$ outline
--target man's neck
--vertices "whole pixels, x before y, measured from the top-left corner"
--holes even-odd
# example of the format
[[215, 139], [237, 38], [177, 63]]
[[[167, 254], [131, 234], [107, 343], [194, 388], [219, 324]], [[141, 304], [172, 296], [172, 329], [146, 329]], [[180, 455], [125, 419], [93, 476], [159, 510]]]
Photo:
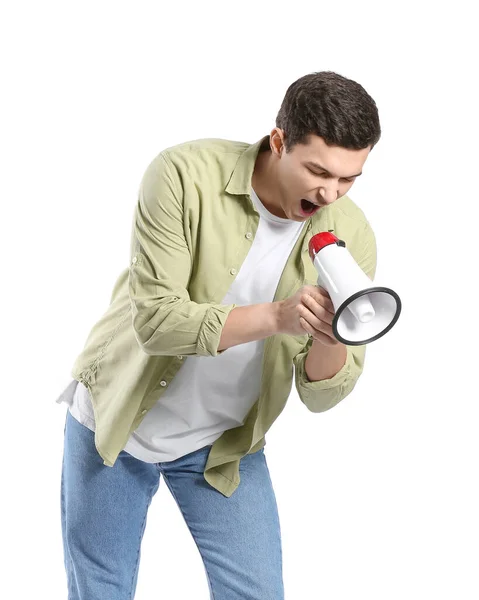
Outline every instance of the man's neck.
[[273, 156], [270, 150], [259, 152], [256, 160], [252, 178], [252, 186], [262, 203], [268, 211], [277, 216], [285, 218], [282, 210], [278, 205], [278, 193], [275, 188], [272, 161]]

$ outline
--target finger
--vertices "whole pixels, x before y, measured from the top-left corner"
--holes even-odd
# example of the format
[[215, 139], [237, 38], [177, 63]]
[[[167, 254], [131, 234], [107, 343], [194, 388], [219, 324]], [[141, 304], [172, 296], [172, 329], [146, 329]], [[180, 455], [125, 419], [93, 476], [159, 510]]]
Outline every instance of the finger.
[[300, 317], [300, 322], [304, 330], [311, 335], [312, 339], [321, 343], [327, 346], [334, 345], [333, 340], [323, 333], [314, 329], [303, 317]]
[[321, 297], [321, 302], [320, 302], [330, 314], [334, 315], [335, 314], [335, 310], [334, 305], [332, 301], [329, 296], [326, 297], [324, 296]]
[[[317, 302], [313, 297], [306, 295], [303, 300], [303, 304], [321, 321], [325, 321], [328, 325], [332, 325], [334, 317], [334, 313], [332, 313], [325, 307]], [[318, 328], [321, 328], [314, 323], [312, 324]]]
[[301, 325], [306, 332], [315, 340], [320, 341], [320, 339], [326, 337], [325, 334], [320, 333], [322, 332], [317, 331], [309, 324], [307, 320], [302, 317], [300, 317], [300, 321]]
[[330, 339], [333, 344], [337, 344], [339, 342], [334, 335], [331, 325], [324, 322], [318, 319], [305, 307], [301, 305], [300, 310], [301, 316], [306, 322], [312, 331], [320, 333], [326, 335]]
[[328, 337], [331, 345], [337, 344], [338, 342], [334, 335], [333, 331], [331, 326], [315, 318], [315, 316], [305, 307], [300, 307], [300, 312], [303, 314], [299, 317], [305, 320], [309, 328], [310, 328], [308, 332], [315, 335], [319, 334], [324, 335]]
[[[315, 312], [313, 312], [313, 303], [314, 305], [314, 310], [319, 312], [322, 308], [312, 299], [310, 298], [305, 300], [303, 305], [300, 305], [299, 310], [300, 315], [315, 329], [321, 331], [329, 326], [328, 324], [321, 321], [321, 319], [316, 316]], [[310, 306], [306, 306], [307, 303]]]
[[331, 299], [329, 293], [325, 289], [318, 285], [315, 290], [316, 293], [312, 294], [313, 298], [314, 298], [323, 306], [330, 312], [333, 314], [335, 313], [334, 305]]

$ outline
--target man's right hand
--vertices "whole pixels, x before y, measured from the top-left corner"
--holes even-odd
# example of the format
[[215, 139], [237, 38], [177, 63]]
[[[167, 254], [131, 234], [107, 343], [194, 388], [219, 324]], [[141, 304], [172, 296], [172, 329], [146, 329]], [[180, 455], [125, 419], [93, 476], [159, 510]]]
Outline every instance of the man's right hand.
[[309, 325], [319, 337], [330, 331], [334, 315], [334, 306], [327, 291], [318, 286], [307, 285], [302, 287], [293, 295], [282, 301], [278, 302], [277, 312], [278, 326], [278, 333], [293, 335], [302, 335], [312, 333], [306, 329], [303, 324]]

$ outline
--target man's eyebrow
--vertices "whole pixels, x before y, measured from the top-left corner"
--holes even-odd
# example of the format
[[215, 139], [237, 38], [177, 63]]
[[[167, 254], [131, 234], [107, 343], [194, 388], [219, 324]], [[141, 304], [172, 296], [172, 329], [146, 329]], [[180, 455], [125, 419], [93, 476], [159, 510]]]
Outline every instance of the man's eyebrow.
[[[307, 163], [305, 164], [309, 165], [314, 166], [314, 167], [323, 171], [329, 175], [331, 174], [323, 167], [317, 163], [312, 161], [307, 161]], [[360, 173], [346, 177], [343, 178], [347, 179], [357, 177], [363, 174], [362, 173], [361, 171]]]

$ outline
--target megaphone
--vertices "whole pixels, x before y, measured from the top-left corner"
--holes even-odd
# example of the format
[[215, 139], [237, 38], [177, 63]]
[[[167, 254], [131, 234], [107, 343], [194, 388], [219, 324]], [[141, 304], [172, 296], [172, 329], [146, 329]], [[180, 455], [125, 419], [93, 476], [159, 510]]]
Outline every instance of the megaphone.
[[390, 288], [374, 285], [356, 262], [346, 247], [345, 243], [329, 231], [315, 234], [309, 242], [309, 253], [318, 274], [318, 285], [327, 290], [334, 306], [335, 314], [332, 325], [333, 333], [337, 340], [347, 345], [354, 346], [367, 344], [378, 339], [391, 330], [397, 321], [401, 311], [401, 301], [397, 293]]

